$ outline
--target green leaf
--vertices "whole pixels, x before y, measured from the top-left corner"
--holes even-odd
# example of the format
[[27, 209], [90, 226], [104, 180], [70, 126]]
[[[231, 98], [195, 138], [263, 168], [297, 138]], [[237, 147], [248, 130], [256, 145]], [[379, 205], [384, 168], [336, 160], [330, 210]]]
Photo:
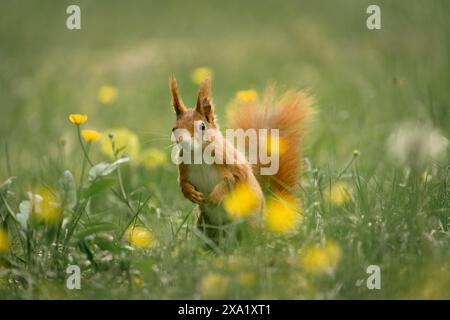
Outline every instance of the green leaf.
[[105, 176], [108, 175], [114, 171], [122, 164], [129, 161], [130, 159], [128, 155], [125, 155], [125, 156], [119, 159], [112, 163], [102, 162], [92, 167], [89, 172], [88, 177], [89, 181], [94, 181], [99, 177]]
[[76, 190], [76, 186], [74, 178], [72, 174], [69, 170], [65, 170], [59, 181], [60, 192], [62, 199], [63, 206], [71, 210], [75, 207], [77, 200]]
[[107, 179], [100, 179], [96, 181], [91, 184], [86, 188], [81, 191], [80, 197], [83, 198], [93, 197], [95, 195], [109, 189], [114, 186], [116, 182], [115, 179], [109, 178], [105, 178]]

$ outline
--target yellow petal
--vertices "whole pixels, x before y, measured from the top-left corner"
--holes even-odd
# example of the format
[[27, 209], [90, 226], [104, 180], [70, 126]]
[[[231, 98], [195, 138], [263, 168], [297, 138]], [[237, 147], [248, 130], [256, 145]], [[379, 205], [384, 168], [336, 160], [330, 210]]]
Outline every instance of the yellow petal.
[[69, 119], [73, 124], [80, 125], [87, 121], [88, 118], [87, 115], [83, 114], [70, 114], [69, 117]]
[[306, 270], [312, 273], [319, 273], [330, 272], [334, 271], [338, 264], [341, 258], [342, 254], [341, 250], [339, 246], [333, 242], [327, 241], [324, 245], [318, 246], [314, 246], [306, 248], [301, 255], [299, 259], [300, 265]]
[[157, 241], [153, 234], [147, 229], [145, 227], [135, 226], [137, 227], [132, 227], [127, 230], [125, 235], [128, 242], [132, 245], [139, 248], [149, 248], [154, 247], [157, 243]]
[[232, 191], [228, 193], [224, 196], [223, 203], [224, 208], [228, 215], [232, 219], [237, 219], [246, 217], [255, 212], [256, 212], [260, 205], [261, 201], [256, 192], [247, 184], [243, 183], [238, 183]]
[[269, 198], [266, 204], [265, 211], [265, 220], [267, 228], [271, 231], [279, 233], [288, 233], [294, 231], [302, 220], [302, 216], [299, 212], [299, 207], [296, 202], [296, 200], [290, 197], [284, 195], [280, 195]]
[[83, 130], [81, 133], [84, 139], [89, 142], [93, 142], [99, 139], [100, 135], [100, 133], [94, 130]]

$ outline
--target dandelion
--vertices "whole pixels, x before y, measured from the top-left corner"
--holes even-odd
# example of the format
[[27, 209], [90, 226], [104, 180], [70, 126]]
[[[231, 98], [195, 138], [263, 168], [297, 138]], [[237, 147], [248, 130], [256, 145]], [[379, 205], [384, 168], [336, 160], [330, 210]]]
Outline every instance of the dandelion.
[[4, 253], [8, 252], [10, 247], [10, 243], [8, 233], [5, 229], [1, 228], [0, 229], [0, 253]]
[[99, 88], [97, 97], [99, 101], [103, 104], [110, 104], [114, 103], [117, 99], [118, 93], [118, 91], [116, 87], [107, 85], [104, 85]]
[[83, 130], [81, 133], [81, 134], [86, 141], [89, 142], [93, 142], [99, 139], [100, 135], [100, 133], [94, 130]]
[[110, 129], [105, 131], [101, 136], [102, 137], [100, 140], [101, 144], [100, 146], [101, 152], [112, 159], [114, 159], [114, 155], [112, 151], [111, 140], [108, 136], [112, 136], [116, 147], [116, 149], [120, 149], [128, 154], [132, 160], [139, 158], [140, 150], [140, 142], [138, 137], [135, 133], [128, 129], [124, 128], [118, 128], [116, 129]]
[[50, 225], [59, 223], [63, 219], [62, 213], [61, 206], [55, 193], [50, 190], [46, 189], [38, 189], [35, 193], [28, 192], [28, 196], [32, 207], [32, 214], [38, 222], [42, 222]]
[[200, 286], [200, 290], [202, 298], [209, 299], [220, 299], [224, 298], [227, 294], [229, 290], [230, 282], [229, 277], [222, 275], [222, 274], [210, 272], [204, 276], [201, 280]]
[[388, 152], [392, 159], [402, 165], [408, 165], [416, 168], [421, 166], [432, 160], [441, 160], [445, 158], [446, 153], [449, 142], [447, 138], [442, 135], [439, 131], [428, 126], [420, 126], [410, 123], [406, 123], [401, 126], [389, 136], [387, 143]]
[[340, 206], [344, 204], [349, 202], [351, 200], [352, 190], [350, 186], [346, 183], [341, 181], [334, 183], [329, 187], [325, 190], [325, 199], [330, 203], [337, 206]]
[[271, 231], [278, 233], [287, 233], [291, 232], [295, 230], [302, 219], [302, 215], [298, 212], [299, 208], [297, 204], [295, 199], [284, 195], [279, 196], [274, 196], [268, 199], [265, 209], [265, 220], [267, 228]]
[[70, 114], [69, 117], [70, 122], [71, 122], [76, 125], [80, 125], [87, 121], [88, 118], [87, 115], [83, 114]]
[[308, 271], [312, 273], [318, 273], [333, 272], [337, 266], [341, 258], [342, 254], [341, 250], [339, 246], [333, 242], [327, 241], [324, 245], [320, 246], [315, 246], [306, 248], [299, 258], [299, 263], [301, 267]]
[[139, 159], [140, 163], [150, 169], [158, 167], [166, 163], [167, 161], [167, 155], [163, 152], [158, 149], [148, 149], [143, 151], [140, 155]]
[[192, 81], [196, 84], [198, 85], [202, 83], [206, 78], [211, 77], [212, 77], [212, 71], [210, 68], [204, 67], [200, 67], [195, 69], [194, 69], [191, 75]]
[[243, 102], [253, 102], [257, 100], [258, 99], [258, 95], [256, 91], [254, 90], [241, 90], [236, 93], [236, 99]]
[[146, 228], [145, 227], [135, 226], [137, 227], [132, 227], [127, 230], [125, 234], [125, 236], [128, 242], [132, 245], [138, 248], [149, 248], [154, 247], [157, 243], [157, 241], [153, 234]]
[[255, 212], [258, 208], [260, 204], [260, 200], [258, 196], [254, 190], [247, 184], [243, 183], [238, 183], [233, 190], [227, 193], [224, 197], [223, 203], [225, 211], [226, 211], [231, 219], [238, 219], [246, 217]]

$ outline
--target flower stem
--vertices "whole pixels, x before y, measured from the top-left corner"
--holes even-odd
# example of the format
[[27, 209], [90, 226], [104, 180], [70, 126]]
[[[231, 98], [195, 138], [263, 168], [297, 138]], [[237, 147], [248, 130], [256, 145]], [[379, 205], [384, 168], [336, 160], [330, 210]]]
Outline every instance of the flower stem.
[[86, 160], [87, 160], [91, 167], [93, 164], [90, 159], [87, 151], [83, 143], [80, 130], [80, 128], [77, 124], [77, 131], [78, 139], [80, 143], [82, 149]]
[[[80, 178], [80, 188], [82, 187], [84, 180], [85, 173], [86, 169], [87, 158], [85, 157], [84, 156], [82, 164], [82, 168]], [[90, 141], [87, 146], [86, 151], [86, 152], [88, 156], [90, 149], [91, 145]]]

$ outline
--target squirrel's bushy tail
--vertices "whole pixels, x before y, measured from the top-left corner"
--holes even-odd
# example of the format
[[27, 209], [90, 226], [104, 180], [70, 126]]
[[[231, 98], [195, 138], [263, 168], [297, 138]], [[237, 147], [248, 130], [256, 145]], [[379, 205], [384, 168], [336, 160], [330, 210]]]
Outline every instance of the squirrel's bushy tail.
[[[261, 164], [258, 156], [258, 163], [254, 167], [254, 172], [260, 181], [262, 185], [269, 184], [271, 191], [279, 193], [289, 194], [295, 191], [299, 186], [298, 181], [302, 163], [301, 158], [301, 150], [305, 127], [305, 121], [315, 112], [311, 107], [314, 101], [305, 91], [288, 91], [280, 97], [276, 97], [272, 88], [267, 90], [262, 100], [244, 101], [237, 99], [233, 105], [229, 107], [228, 120], [229, 128], [247, 130], [252, 128], [257, 129], [279, 129], [279, 135], [278, 151], [279, 159], [279, 169], [276, 174], [264, 176], [260, 174], [261, 168], [266, 166]], [[258, 149], [265, 146], [258, 146]]]

